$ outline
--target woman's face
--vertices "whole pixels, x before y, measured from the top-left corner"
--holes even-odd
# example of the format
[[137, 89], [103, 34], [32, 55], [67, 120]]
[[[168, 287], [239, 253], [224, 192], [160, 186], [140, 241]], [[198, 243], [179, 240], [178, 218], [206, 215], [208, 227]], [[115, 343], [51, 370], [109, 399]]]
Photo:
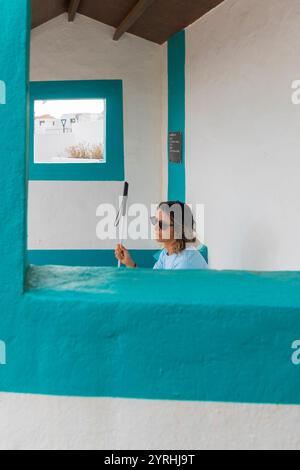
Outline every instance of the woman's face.
[[157, 241], [161, 243], [175, 240], [174, 239], [174, 226], [171, 221], [170, 215], [159, 209], [156, 214], [157, 221], [158, 221], [156, 225], [155, 226], [155, 236]]

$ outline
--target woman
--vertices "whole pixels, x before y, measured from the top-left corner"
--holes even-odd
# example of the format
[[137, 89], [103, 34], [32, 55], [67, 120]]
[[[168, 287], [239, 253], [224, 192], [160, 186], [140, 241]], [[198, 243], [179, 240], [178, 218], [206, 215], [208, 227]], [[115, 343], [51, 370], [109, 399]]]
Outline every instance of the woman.
[[[157, 262], [153, 268], [159, 270], [192, 269], [207, 269], [208, 265], [199, 251], [196, 249], [195, 244], [197, 240], [195, 234], [195, 223], [191, 209], [185, 204], [179, 201], [170, 201], [161, 203], [158, 208], [156, 216], [151, 218], [151, 222], [155, 225], [155, 231], [156, 239], [159, 243], [163, 244], [164, 248]], [[137, 268], [136, 264], [129, 252], [123, 245], [118, 245], [115, 252], [116, 258], [124, 265], [128, 268]]]

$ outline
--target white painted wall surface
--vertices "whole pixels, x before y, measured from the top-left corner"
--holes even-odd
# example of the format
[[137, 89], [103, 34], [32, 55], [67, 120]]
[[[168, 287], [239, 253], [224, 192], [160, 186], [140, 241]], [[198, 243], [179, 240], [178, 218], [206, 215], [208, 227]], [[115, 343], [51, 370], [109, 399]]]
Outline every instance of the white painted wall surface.
[[[96, 213], [98, 205], [110, 203], [118, 205], [119, 194], [122, 190], [123, 184], [119, 182], [112, 185], [109, 181], [100, 183], [94, 182], [55, 182], [37, 181], [30, 183], [29, 202], [30, 211], [29, 240], [34, 240], [34, 249], [53, 249], [57, 250], [78, 249], [78, 247], [87, 247], [91, 249], [110, 249], [111, 241], [99, 241], [95, 233], [98, 220]], [[41, 216], [43, 221], [41, 225]]]
[[[28, 229], [28, 237], [35, 249], [41, 250], [45, 249], [52, 250], [76, 250], [82, 247], [86, 249], [108, 250], [114, 248], [118, 240], [100, 240], [97, 235], [96, 230], [98, 223], [104, 218], [97, 215], [97, 209], [101, 204], [110, 205], [118, 208], [120, 203], [119, 197], [123, 190], [123, 182], [114, 183], [108, 182], [63, 182], [31, 181], [29, 194], [30, 222]], [[144, 249], [149, 249], [153, 246], [157, 248], [156, 242], [149, 240], [143, 241], [130, 239], [123, 242], [129, 249], [136, 249], [137, 245], [143, 244]], [[130, 217], [132, 213], [130, 208], [133, 197], [129, 197], [129, 204], [128, 232], [132, 229]], [[152, 227], [149, 220], [149, 235]], [[114, 218], [112, 218], [112, 230], [114, 227]]]
[[[125, 167], [125, 177], [131, 184], [130, 203], [140, 202], [149, 205], [160, 201], [162, 190], [162, 83], [163, 51], [160, 46], [131, 35], [126, 35], [118, 43], [112, 40], [114, 29], [78, 14], [74, 23], [68, 23], [66, 14], [61, 16], [33, 30], [31, 41], [31, 81], [110, 79], [122, 79], [124, 87]], [[39, 184], [31, 182], [29, 189], [29, 238], [28, 245], [29, 249], [71, 249], [115, 248], [114, 242], [103, 245], [95, 242], [94, 234], [97, 221], [94, 215], [95, 204], [104, 198], [108, 202], [114, 203], [116, 193], [120, 188], [120, 183], [98, 183], [95, 190], [95, 185], [89, 183], [91, 198], [86, 190], [87, 184], [78, 182], [70, 184], [60, 182]], [[132, 244], [134, 248], [153, 248], [157, 245], [152, 242], [137, 241]], [[69, 203], [73, 198], [72, 213]], [[85, 200], [80, 199], [85, 191]], [[49, 213], [58, 215], [50, 218]], [[56, 196], [57, 191], [62, 198]]]
[[78, 162], [78, 159], [70, 157], [72, 149], [83, 145], [86, 151], [93, 151], [95, 146], [102, 146], [103, 149], [103, 132], [101, 136], [101, 128], [99, 131], [99, 124], [93, 123], [88, 126], [82, 126], [80, 135], [73, 133], [66, 133], [65, 135], [53, 134], [39, 134], [35, 135], [35, 163], [49, 163], [51, 164], [56, 163], [99, 163], [99, 159], [82, 159]]
[[296, 0], [228, 0], [187, 29], [187, 81], [186, 100], [187, 122], [187, 198], [190, 203], [205, 203], [206, 243], [209, 249], [211, 267], [218, 269], [277, 270], [300, 270], [300, 216], [300, 188], [299, 184], [300, 166], [299, 148], [300, 136], [300, 107], [291, 104], [291, 81], [300, 78], [299, 57], [300, 31], [300, 2]]
[[126, 400], [106, 398], [74, 398], [5, 394], [0, 394], [0, 419], [1, 450], [75, 450], [79, 449], [92, 450], [192, 450], [300, 450], [300, 407], [269, 406], [184, 402], [137, 400]]

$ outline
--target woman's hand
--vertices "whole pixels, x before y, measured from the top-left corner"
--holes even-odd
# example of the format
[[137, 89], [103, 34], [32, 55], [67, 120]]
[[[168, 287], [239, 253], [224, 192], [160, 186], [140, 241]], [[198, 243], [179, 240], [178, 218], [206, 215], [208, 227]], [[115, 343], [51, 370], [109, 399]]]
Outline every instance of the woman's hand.
[[119, 261], [128, 268], [135, 268], [137, 267], [135, 262], [132, 259], [129, 252], [123, 245], [119, 244], [118, 244], [115, 251], [115, 255], [118, 261]]

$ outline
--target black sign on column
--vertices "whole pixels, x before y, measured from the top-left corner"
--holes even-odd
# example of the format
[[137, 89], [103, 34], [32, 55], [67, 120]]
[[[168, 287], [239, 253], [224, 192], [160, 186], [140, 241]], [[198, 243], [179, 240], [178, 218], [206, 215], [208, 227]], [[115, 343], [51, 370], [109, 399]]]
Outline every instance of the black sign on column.
[[183, 157], [183, 133], [181, 132], [169, 132], [169, 160], [170, 162], [179, 164], [182, 163]]

